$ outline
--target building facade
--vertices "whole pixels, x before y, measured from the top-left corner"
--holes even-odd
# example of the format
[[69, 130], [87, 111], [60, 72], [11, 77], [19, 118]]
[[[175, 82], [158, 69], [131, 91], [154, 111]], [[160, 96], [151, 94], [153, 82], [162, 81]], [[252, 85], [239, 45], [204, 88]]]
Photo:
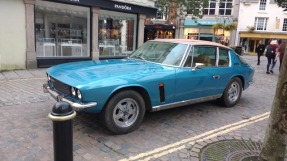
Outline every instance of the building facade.
[[267, 45], [270, 39], [276, 39], [278, 40], [287, 39], [287, 11], [284, 11], [285, 7], [278, 7], [277, 3], [273, 0], [245, 0], [240, 2], [240, 9], [238, 21], [238, 26], [236, 38], [236, 44], [241, 45], [246, 53], [255, 54], [256, 46], [260, 40]]
[[164, 7], [155, 2], [155, 6], [157, 9], [156, 16], [149, 18], [147, 18], [145, 22], [144, 37], [144, 41], [152, 40], [157, 38], [164, 39], [178, 38], [177, 36], [176, 38], [177, 20], [176, 22], [177, 12], [177, 5], [174, 3], [173, 3], [167, 7]]
[[1, 17], [6, 24], [1, 26], [3, 33], [0, 38], [1, 45], [4, 47], [0, 54], [0, 70], [6, 70], [45, 67], [65, 62], [95, 59], [103, 59], [112, 57], [127, 56], [144, 42], [144, 22], [147, 17], [154, 17], [157, 9], [152, 6], [154, 2], [147, 0], [139, 5], [125, 1], [97, 0], [98, 1], [90, 0], [16, 0], [12, 1], [0, 1], [0, 10], [6, 12], [5, 16]]
[[203, 18], [192, 18], [192, 14], [191, 16], [187, 10], [187, 16], [185, 17], [183, 27], [184, 27], [182, 36], [186, 39], [195, 39], [202, 40], [213, 41], [227, 45], [232, 46], [235, 44], [235, 40], [236, 30], [228, 30], [223, 27], [215, 30], [213, 26], [219, 23], [224, 26], [232, 24], [237, 23], [238, 19], [239, 5], [239, 0], [225, 0], [221, 1], [213, 0], [209, 0], [208, 6], [203, 9]]

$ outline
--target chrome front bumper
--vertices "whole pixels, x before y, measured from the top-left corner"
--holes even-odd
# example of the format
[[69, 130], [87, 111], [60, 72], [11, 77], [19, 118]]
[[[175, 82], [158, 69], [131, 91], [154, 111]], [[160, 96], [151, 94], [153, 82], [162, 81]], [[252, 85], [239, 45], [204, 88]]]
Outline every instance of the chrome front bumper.
[[84, 109], [87, 108], [96, 106], [97, 104], [96, 102], [84, 103], [82, 103], [74, 102], [64, 97], [66, 96], [62, 95], [55, 91], [50, 88], [46, 82], [44, 85], [43, 83], [43, 89], [44, 93], [50, 93], [50, 94], [55, 100], [59, 101], [63, 101], [69, 103], [71, 107], [75, 109], [76, 110]]

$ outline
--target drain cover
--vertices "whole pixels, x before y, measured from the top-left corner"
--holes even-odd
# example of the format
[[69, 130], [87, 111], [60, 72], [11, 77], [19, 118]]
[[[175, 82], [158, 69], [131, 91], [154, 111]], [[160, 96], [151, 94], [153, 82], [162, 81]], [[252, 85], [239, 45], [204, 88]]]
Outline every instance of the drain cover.
[[262, 145], [261, 143], [252, 141], [250, 140], [223, 140], [217, 142], [211, 143], [202, 148], [202, 152], [200, 158], [201, 161], [257, 161], [257, 159], [260, 153]]

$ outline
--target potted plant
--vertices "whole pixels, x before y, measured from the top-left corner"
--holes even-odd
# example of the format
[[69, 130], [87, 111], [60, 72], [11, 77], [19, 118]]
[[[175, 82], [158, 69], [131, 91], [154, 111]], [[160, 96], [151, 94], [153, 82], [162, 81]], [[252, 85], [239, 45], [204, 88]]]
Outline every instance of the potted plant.
[[255, 27], [253, 26], [247, 26], [247, 28], [249, 32], [253, 32], [255, 29]]

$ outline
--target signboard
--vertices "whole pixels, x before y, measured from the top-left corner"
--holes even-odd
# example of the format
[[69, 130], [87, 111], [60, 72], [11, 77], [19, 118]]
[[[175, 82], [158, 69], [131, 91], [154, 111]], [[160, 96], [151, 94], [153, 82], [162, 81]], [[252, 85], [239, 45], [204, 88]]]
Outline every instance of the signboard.
[[116, 11], [126, 12], [133, 13], [137, 13], [144, 14], [150, 16], [155, 16], [157, 11], [157, 8], [141, 6], [127, 3], [113, 1], [103, 0], [45, 0], [47, 1], [63, 3], [71, 4], [75, 4], [85, 6], [95, 7], [99, 7], [103, 9], [108, 9]]

